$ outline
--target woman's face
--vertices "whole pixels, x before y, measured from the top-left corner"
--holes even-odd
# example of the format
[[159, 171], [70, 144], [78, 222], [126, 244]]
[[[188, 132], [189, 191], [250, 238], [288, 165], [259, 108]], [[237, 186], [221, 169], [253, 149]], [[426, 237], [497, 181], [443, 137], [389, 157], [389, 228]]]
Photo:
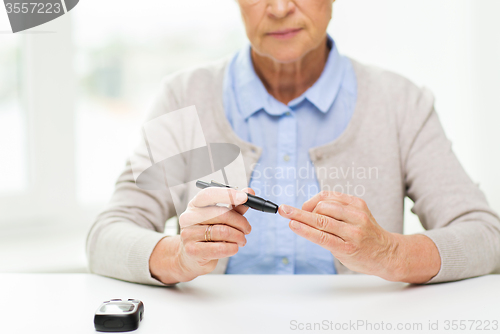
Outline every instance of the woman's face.
[[296, 61], [324, 41], [327, 27], [331, 18], [333, 0], [238, 0], [247, 35], [254, 50], [260, 55], [267, 56], [281, 63], [288, 63]]

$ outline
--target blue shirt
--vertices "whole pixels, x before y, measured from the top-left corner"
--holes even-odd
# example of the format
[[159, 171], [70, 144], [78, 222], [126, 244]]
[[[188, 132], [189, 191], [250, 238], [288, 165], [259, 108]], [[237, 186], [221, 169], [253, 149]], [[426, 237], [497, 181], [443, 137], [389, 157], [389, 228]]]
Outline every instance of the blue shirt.
[[[262, 148], [262, 154], [252, 173], [250, 185], [258, 195], [279, 204], [285, 204], [300, 208], [305, 201], [320, 191], [308, 150], [335, 140], [345, 129], [353, 113], [357, 95], [357, 84], [355, 74], [350, 60], [339, 54], [333, 40], [328, 35], [328, 44], [331, 48], [323, 72], [315, 83], [300, 96], [292, 100], [286, 105], [269, 94], [254, 70], [251, 58], [251, 45], [247, 46], [234, 55], [225, 71], [223, 94], [225, 114], [236, 134], [241, 138]], [[239, 249], [238, 253], [230, 258], [226, 270], [226, 274], [335, 274], [334, 260], [331, 252], [295, 234], [288, 226], [289, 220], [282, 217], [249, 209], [245, 215], [252, 227], [252, 231], [247, 237], [247, 244]]]

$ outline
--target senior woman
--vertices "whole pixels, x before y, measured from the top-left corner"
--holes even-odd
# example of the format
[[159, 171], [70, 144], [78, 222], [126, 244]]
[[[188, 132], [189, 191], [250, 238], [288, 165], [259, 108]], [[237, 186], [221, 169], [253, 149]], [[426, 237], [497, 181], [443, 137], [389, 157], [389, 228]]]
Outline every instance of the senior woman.
[[[208, 187], [191, 198], [179, 218], [180, 235], [164, 237], [164, 221], [175, 215], [169, 191], [148, 191], [137, 187], [129, 163], [119, 179], [112, 200], [93, 226], [88, 236], [87, 250], [91, 272], [139, 283], [162, 285], [188, 281], [206, 273], [247, 274], [345, 274], [358, 273], [376, 275], [388, 280], [415, 283], [431, 283], [461, 279], [498, 271], [500, 267], [500, 221], [498, 215], [489, 207], [483, 194], [466, 174], [453, 153], [434, 109], [432, 95], [398, 75], [364, 65], [340, 55], [333, 40], [326, 32], [332, 13], [333, 0], [238, 0], [250, 45], [228, 59], [173, 74], [166, 79], [151, 113], [151, 117], [192, 105], [196, 106], [201, 118], [214, 120], [209, 131], [210, 142], [229, 142], [239, 146], [250, 174], [248, 188], [241, 190]], [[403, 235], [403, 206], [405, 195], [415, 201], [412, 211], [418, 215], [426, 231], [413, 235]], [[278, 215], [257, 212], [242, 205], [247, 199], [246, 192], [260, 195], [281, 204]], [[218, 203], [233, 204], [222, 215], [213, 215]], [[227, 191], [231, 192], [233, 203], [227, 202]], [[291, 168], [299, 173], [286, 173]]]

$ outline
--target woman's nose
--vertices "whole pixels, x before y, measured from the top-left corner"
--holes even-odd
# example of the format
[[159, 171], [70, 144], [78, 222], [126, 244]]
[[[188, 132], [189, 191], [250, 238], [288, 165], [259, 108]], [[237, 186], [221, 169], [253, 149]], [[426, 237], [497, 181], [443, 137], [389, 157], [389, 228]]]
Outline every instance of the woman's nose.
[[290, 14], [295, 10], [295, 6], [294, 1], [290, 0], [267, 0], [268, 4], [267, 9], [267, 13], [278, 19], [284, 18]]

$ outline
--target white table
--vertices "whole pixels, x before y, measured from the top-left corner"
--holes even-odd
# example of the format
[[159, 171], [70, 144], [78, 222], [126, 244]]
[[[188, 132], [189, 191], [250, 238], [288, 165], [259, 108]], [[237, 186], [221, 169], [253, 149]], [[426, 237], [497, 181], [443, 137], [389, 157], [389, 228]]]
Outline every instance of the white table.
[[[147, 286], [135, 284], [89, 274], [0, 274], [1, 289], [0, 318], [0, 333], [12, 334], [17, 333], [96, 333], [93, 326], [93, 314], [102, 301], [113, 298], [136, 298], [142, 300], [145, 306], [144, 318], [138, 330], [130, 333], [297, 333], [335, 332], [346, 333], [386, 333], [386, 330], [375, 330], [375, 326], [384, 326], [411, 323], [421, 323], [423, 330], [391, 330], [395, 333], [428, 333], [429, 321], [438, 321], [439, 332], [453, 333], [445, 330], [445, 320], [467, 320], [467, 329], [458, 333], [471, 333], [469, 320], [500, 320], [500, 275], [492, 275], [455, 282], [423, 286], [389, 282], [376, 277], [360, 275], [346, 276], [261, 276], [207, 275], [173, 288]], [[299, 330], [300, 326], [306, 327], [308, 323], [328, 324], [332, 330]], [[369, 331], [367, 325], [359, 326], [357, 330], [349, 330], [345, 326], [360, 321], [371, 322], [373, 330]], [[487, 331], [483, 322], [480, 333], [499, 333], [500, 329]], [[335, 331], [335, 325], [345, 327]]]

